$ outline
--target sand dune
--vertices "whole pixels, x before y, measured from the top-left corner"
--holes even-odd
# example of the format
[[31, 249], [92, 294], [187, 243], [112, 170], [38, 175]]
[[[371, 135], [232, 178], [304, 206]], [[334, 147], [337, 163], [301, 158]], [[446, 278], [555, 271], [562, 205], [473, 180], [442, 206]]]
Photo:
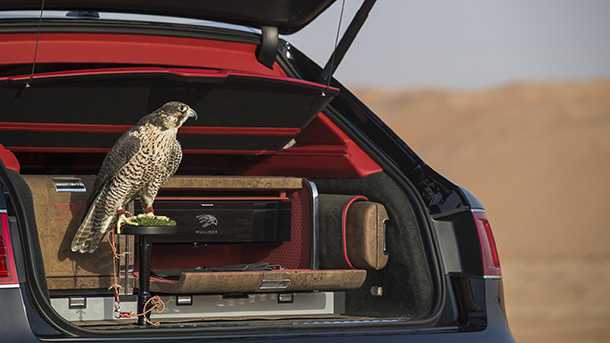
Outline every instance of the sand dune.
[[488, 209], [502, 258], [509, 318], [515, 337], [521, 342], [610, 342], [610, 80], [544, 84], [515, 84], [483, 91], [381, 90], [361, 90], [357, 93], [381, 117], [430, 165], [454, 181], [467, 187], [481, 198]]

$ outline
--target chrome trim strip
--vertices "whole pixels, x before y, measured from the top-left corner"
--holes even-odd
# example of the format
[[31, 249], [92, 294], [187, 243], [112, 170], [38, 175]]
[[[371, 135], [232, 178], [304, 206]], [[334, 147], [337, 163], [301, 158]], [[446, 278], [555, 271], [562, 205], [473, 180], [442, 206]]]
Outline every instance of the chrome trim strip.
[[480, 212], [482, 213], [487, 212], [485, 209], [473, 208], [472, 207], [471, 212]]
[[312, 211], [312, 236], [311, 259], [311, 268], [315, 270], [319, 268], [319, 195], [317, 187], [314, 182], [304, 179], [304, 183], [311, 193], [312, 197], [312, 201], [311, 205]]
[[331, 325], [354, 324], [365, 324], [386, 323], [393, 323], [403, 321], [402, 319], [366, 319], [360, 320], [356, 319], [352, 320], [349, 319], [345, 320], [325, 320], [311, 321], [303, 323], [305, 325]]
[[0, 289], [16, 288], [20, 288], [20, 286], [17, 282], [16, 284], [10, 284], [0, 285]]
[[76, 193], [85, 192], [87, 191], [83, 188], [65, 188], [61, 186], [56, 186], [56, 192], [71, 192]]
[[55, 177], [51, 179], [54, 183], [56, 192], [87, 192], [86, 188], [83, 182], [80, 178], [74, 177]]
[[502, 276], [494, 275], [485, 275], [484, 274], [483, 279], [502, 279]]

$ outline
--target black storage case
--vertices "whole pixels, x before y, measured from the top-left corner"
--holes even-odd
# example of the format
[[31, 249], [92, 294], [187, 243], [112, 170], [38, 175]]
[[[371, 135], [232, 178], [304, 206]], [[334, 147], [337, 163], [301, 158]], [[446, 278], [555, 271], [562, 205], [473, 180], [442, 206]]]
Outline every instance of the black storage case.
[[228, 243], [281, 242], [290, 240], [291, 217], [289, 201], [273, 200], [218, 200], [212, 201], [204, 200], [157, 200], [154, 205], [155, 209], [155, 214], [167, 216], [176, 221], [179, 233], [176, 235], [166, 236], [159, 239], [159, 243], [201, 242], [208, 243]]

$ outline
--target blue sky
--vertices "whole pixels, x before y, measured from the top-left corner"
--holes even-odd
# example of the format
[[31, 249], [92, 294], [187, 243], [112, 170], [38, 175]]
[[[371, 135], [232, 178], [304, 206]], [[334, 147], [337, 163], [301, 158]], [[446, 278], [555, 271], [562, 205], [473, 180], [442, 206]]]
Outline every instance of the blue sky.
[[[610, 0], [378, 0], [363, 30], [337, 72], [337, 77], [348, 84], [363, 86], [413, 87], [477, 88], [517, 81], [576, 80], [610, 76]], [[335, 5], [302, 32], [286, 38], [321, 64], [325, 62], [333, 47], [339, 14], [340, 0]], [[362, 0], [346, 0], [343, 28], [345, 28]]]

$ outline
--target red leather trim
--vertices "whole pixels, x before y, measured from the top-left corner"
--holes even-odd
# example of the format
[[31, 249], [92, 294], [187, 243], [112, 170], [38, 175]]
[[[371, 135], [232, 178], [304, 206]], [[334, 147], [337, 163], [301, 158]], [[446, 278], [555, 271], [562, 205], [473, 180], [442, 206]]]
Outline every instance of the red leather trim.
[[[127, 131], [132, 125], [85, 124], [61, 123], [39, 123], [17, 122], [0, 122], [0, 131], [65, 132], [100, 133], [121, 133]], [[295, 136], [302, 131], [298, 128], [249, 127], [215, 127], [185, 126], [180, 129], [180, 134], [185, 134], [190, 135], [194, 134], [213, 135], [236, 135], [259, 136]]]
[[10, 169], [18, 173], [20, 172], [20, 164], [18, 160], [11, 150], [6, 149], [3, 145], [0, 144], [0, 158], [7, 169]]
[[357, 195], [349, 199], [344, 205], [342, 211], [342, 242], [343, 254], [344, 260], [350, 269], [356, 269], [351, 262], [347, 249], [347, 219], [347, 214], [350, 206], [356, 201], [361, 200], [367, 201], [369, 199], [365, 196], [361, 195]]
[[[110, 75], [108, 76], [119, 75], [148, 74], [170, 74], [178, 76], [189, 77], [222, 78], [228, 77], [230, 73], [222, 70], [204, 69], [174, 68], [142, 67], [134, 67], [132, 68], [110, 68], [88, 69], [73, 70], [39, 73], [34, 75], [33, 79], [58, 79], [68, 77], [80, 77], [104, 75]], [[0, 77], [0, 81], [21, 81], [30, 79], [30, 75], [20, 75]]]
[[[202, 68], [198, 69], [190, 68], [172, 68], [150, 67], [131, 67], [129, 68], [108, 68], [86, 69], [59, 71], [34, 74], [33, 79], [57, 79], [69, 77], [83, 77], [109, 75], [107, 76], [120, 75], [147, 74], [169, 74], [177, 76], [186, 77], [217, 78], [227, 78], [233, 76], [247, 78], [272, 80], [323, 89], [328, 89], [336, 93], [340, 89], [333, 87], [328, 87], [325, 85], [309, 81], [284, 76], [264, 75], [224, 70], [208, 69]], [[23, 75], [19, 75], [0, 77], [0, 81], [18, 81], [29, 80], [31, 76], [28, 73]]]
[[259, 136], [290, 136], [292, 137], [297, 135], [301, 132], [301, 128], [283, 128], [261, 127], [207, 127], [185, 126], [180, 129], [180, 134], [194, 134], [217, 135], [236, 135]]
[[231, 155], [268, 155], [276, 153], [272, 150], [241, 150], [219, 149], [183, 149], [183, 154], [198, 154]]
[[[318, 88], [334, 92], [338, 92], [341, 90], [335, 87], [329, 86], [322, 84], [301, 79], [297, 79], [284, 76], [266, 76], [263, 78], [274, 80], [293, 83], [311, 87]], [[258, 76], [250, 74], [237, 72], [231, 72], [230, 75], [235, 76], [254, 78]]]
[[27, 147], [17, 146], [15, 147], [10, 147], [11, 151], [17, 152], [18, 153], [22, 152], [37, 153], [37, 152], [44, 153], [102, 153], [107, 153], [111, 148], [105, 148], [83, 147]]
[[[40, 153], [107, 153], [111, 149], [109, 148], [81, 147], [24, 147], [20, 146], [18, 147], [10, 147], [11, 151], [17, 152]], [[218, 149], [183, 149], [183, 154], [205, 154], [228, 155], [262, 155], [273, 154], [275, 151], [263, 150], [240, 150]]]
[[[270, 70], [256, 59], [256, 44], [235, 42], [166, 36], [123, 34], [70, 33], [40, 33], [37, 63], [105, 63], [143, 65], [165, 65], [238, 71], [265, 75], [286, 76], [276, 62]], [[0, 64], [30, 64], [32, 59], [32, 50], [36, 37], [36, 33], [10, 33], [1, 35], [0, 44], [0, 51], [10, 51], [11, 53], [0, 54]]]
[[175, 196], [157, 196], [154, 200], [165, 200], [186, 201], [195, 200], [199, 201], [222, 200], [240, 201], [241, 200], [288, 200], [288, 197], [284, 196], [222, 196], [207, 196], [203, 197]]

